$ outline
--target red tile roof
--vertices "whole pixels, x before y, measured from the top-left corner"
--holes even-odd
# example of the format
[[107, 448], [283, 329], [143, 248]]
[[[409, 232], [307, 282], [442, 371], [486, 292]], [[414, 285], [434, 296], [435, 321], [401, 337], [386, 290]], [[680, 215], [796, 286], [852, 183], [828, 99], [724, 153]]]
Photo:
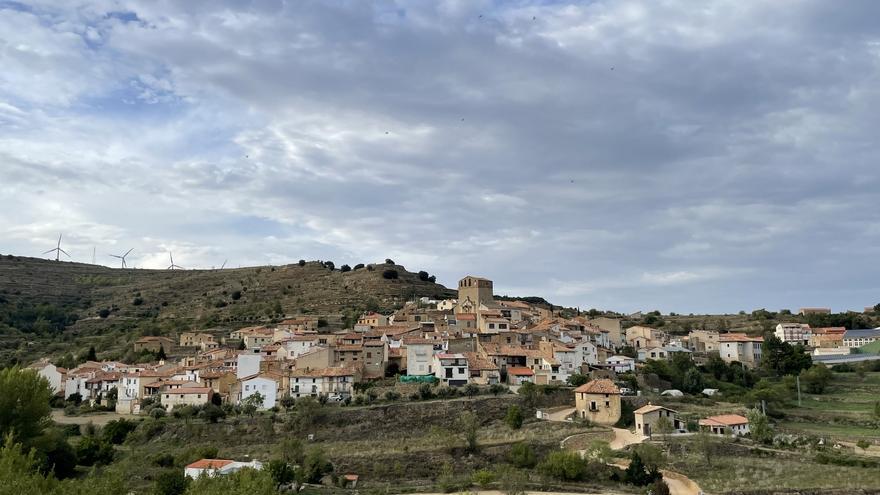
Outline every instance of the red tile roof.
[[508, 374], [518, 376], [533, 376], [534, 372], [530, 368], [524, 367], [508, 367], [507, 370]]
[[219, 469], [234, 462], [235, 461], [230, 460], [220, 459], [201, 459], [190, 464], [186, 466], [186, 468], [199, 469]]
[[598, 380], [593, 380], [576, 388], [574, 392], [579, 393], [602, 394], [620, 394], [620, 391], [616, 385], [609, 379], [596, 379]]

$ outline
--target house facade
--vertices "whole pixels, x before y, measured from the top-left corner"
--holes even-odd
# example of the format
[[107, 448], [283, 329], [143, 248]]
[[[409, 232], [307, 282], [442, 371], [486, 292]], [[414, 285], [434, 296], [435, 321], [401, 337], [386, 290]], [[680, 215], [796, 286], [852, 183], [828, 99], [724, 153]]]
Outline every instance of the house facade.
[[621, 397], [619, 388], [609, 379], [597, 379], [577, 387], [574, 391], [577, 417], [599, 424], [608, 425], [615, 424], [621, 417]]

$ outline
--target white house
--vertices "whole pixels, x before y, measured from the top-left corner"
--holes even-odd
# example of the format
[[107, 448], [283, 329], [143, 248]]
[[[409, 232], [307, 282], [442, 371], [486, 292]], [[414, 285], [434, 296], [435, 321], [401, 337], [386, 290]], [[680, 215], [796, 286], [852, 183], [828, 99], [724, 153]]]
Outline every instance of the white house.
[[577, 343], [574, 349], [575, 351], [575, 361], [579, 364], [586, 364], [593, 365], [598, 363], [598, 350], [596, 344], [585, 340], [582, 341]]
[[618, 355], [614, 355], [607, 358], [605, 364], [612, 365], [613, 369], [616, 373], [620, 373], [631, 372], [635, 370], [635, 359], [627, 356]]
[[743, 363], [752, 367], [756, 366], [760, 363], [762, 356], [763, 337], [753, 337], [740, 333], [728, 333], [719, 335], [719, 355], [726, 363], [738, 362]]
[[237, 357], [237, 364], [236, 375], [239, 379], [257, 374], [260, 370], [260, 365], [263, 356], [261, 354], [241, 353]]
[[691, 350], [681, 347], [664, 346], [666, 347], [660, 347], [642, 348], [638, 350], [638, 361], [657, 360], [667, 360], [671, 359], [673, 354], [678, 353], [686, 353], [691, 354]]
[[407, 375], [416, 376], [434, 375], [432, 365], [433, 367], [434, 344], [432, 340], [420, 338], [411, 338], [409, 337], [402, 340], [406, 348], [406, 369]]
[[57, 394], [65, 391], [65, 385], [67, 370], [63, 368], [59, 368], [47, 361], [40, 361], [29, 366], [28, 368], [36, 371], [38, 375], [46, 379], [54, 393]]
[[728, 414], [726, 415], [712, 416], [699, 420], [699, 426], [706, 428], [710, 433], [723, 435], [729, 433], [733, 435], [744, 435], [749, 433], [749, 423], [748, 419], [740, 415], [734, 414]]
[[812, 335], [811, 327], [807, 324], [793, 323], [778, 323], [775, 329], [774, 335], [784, 342], [795, 344], [799, 343], [807, 346]]
[[272, 373], [263, 373], [261, 374], [256, 374], [246, 377], [240, 378], [239, 402], [243, 401], [254, 394], [259, 393], [263, 397], [263, 401], [261, 409], [269, 409], [275, 406], [278, 397], [278, 393], [280, 378]]
[[289, 395], [294, 398], [310, 396], [315, 397], [322, 395], [338, 395], [343, 398], [351, 396], [352, 388], [356, 375], [354, 369], [341, 367], [331, 367], [320, 369], [299, 369], [291, 371], [289, 390]]
[[467, 358], [462, 354], [454, 354], [442, 353], [433, 355], [433, 360], [432, 367], [434, 371], [434, 375], [439, 379], [441, 383], [451, 386], [455, 386], [464, 385], [468, 383], [470, 373], [469, 372]]
[[261, 462], [256, 460], [245, 462], [221, 459], [201, 459], [190, 464], [185, 467], [184, 472], [185, 476], [196, 479], [203, 475], [210, 477], [220, 475], [227, 475], [245, 468], [249, 468], [257, 470], [261, 470], [263, 466]]

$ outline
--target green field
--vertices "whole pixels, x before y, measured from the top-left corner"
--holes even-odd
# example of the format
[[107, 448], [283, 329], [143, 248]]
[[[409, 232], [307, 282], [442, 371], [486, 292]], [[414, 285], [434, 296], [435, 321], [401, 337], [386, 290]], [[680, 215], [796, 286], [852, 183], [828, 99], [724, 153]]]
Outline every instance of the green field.
[[855, 373], [835, 373], [832, 383], [823, 394], [803, 394], [800, 407], [795, 402], [791, 408], [786, 410], [786, 417], [776, 425], [780, 430], [795, 433], [803, 433], [828, 437], [839, 440], [856, 441], [863, 438], [875, 441], [880, 440], [880, 428], [878, 428], [878, 419], [873, 417], [875, 403], [880, 400], [880, 373], [868, 373], [861, 377]]

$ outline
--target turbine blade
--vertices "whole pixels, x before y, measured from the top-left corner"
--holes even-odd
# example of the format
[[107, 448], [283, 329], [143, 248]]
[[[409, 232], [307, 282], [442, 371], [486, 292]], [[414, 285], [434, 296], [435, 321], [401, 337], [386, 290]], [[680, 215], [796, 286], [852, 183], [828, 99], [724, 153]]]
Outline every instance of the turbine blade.
[[62, 254], [63, 253], [70, 258], [70, 256], [67, 252], [62, 249], [59, 248], [59, 250]]
[[54, 247], [53, 249], [51, 249], [47, 251], [42, 253], [43, 254], [47, 254], [55, 251]]
[[124, 257], [128, 255], [132, 250], [133, 252], [133, 248], [129, 249], [123, 256]]

